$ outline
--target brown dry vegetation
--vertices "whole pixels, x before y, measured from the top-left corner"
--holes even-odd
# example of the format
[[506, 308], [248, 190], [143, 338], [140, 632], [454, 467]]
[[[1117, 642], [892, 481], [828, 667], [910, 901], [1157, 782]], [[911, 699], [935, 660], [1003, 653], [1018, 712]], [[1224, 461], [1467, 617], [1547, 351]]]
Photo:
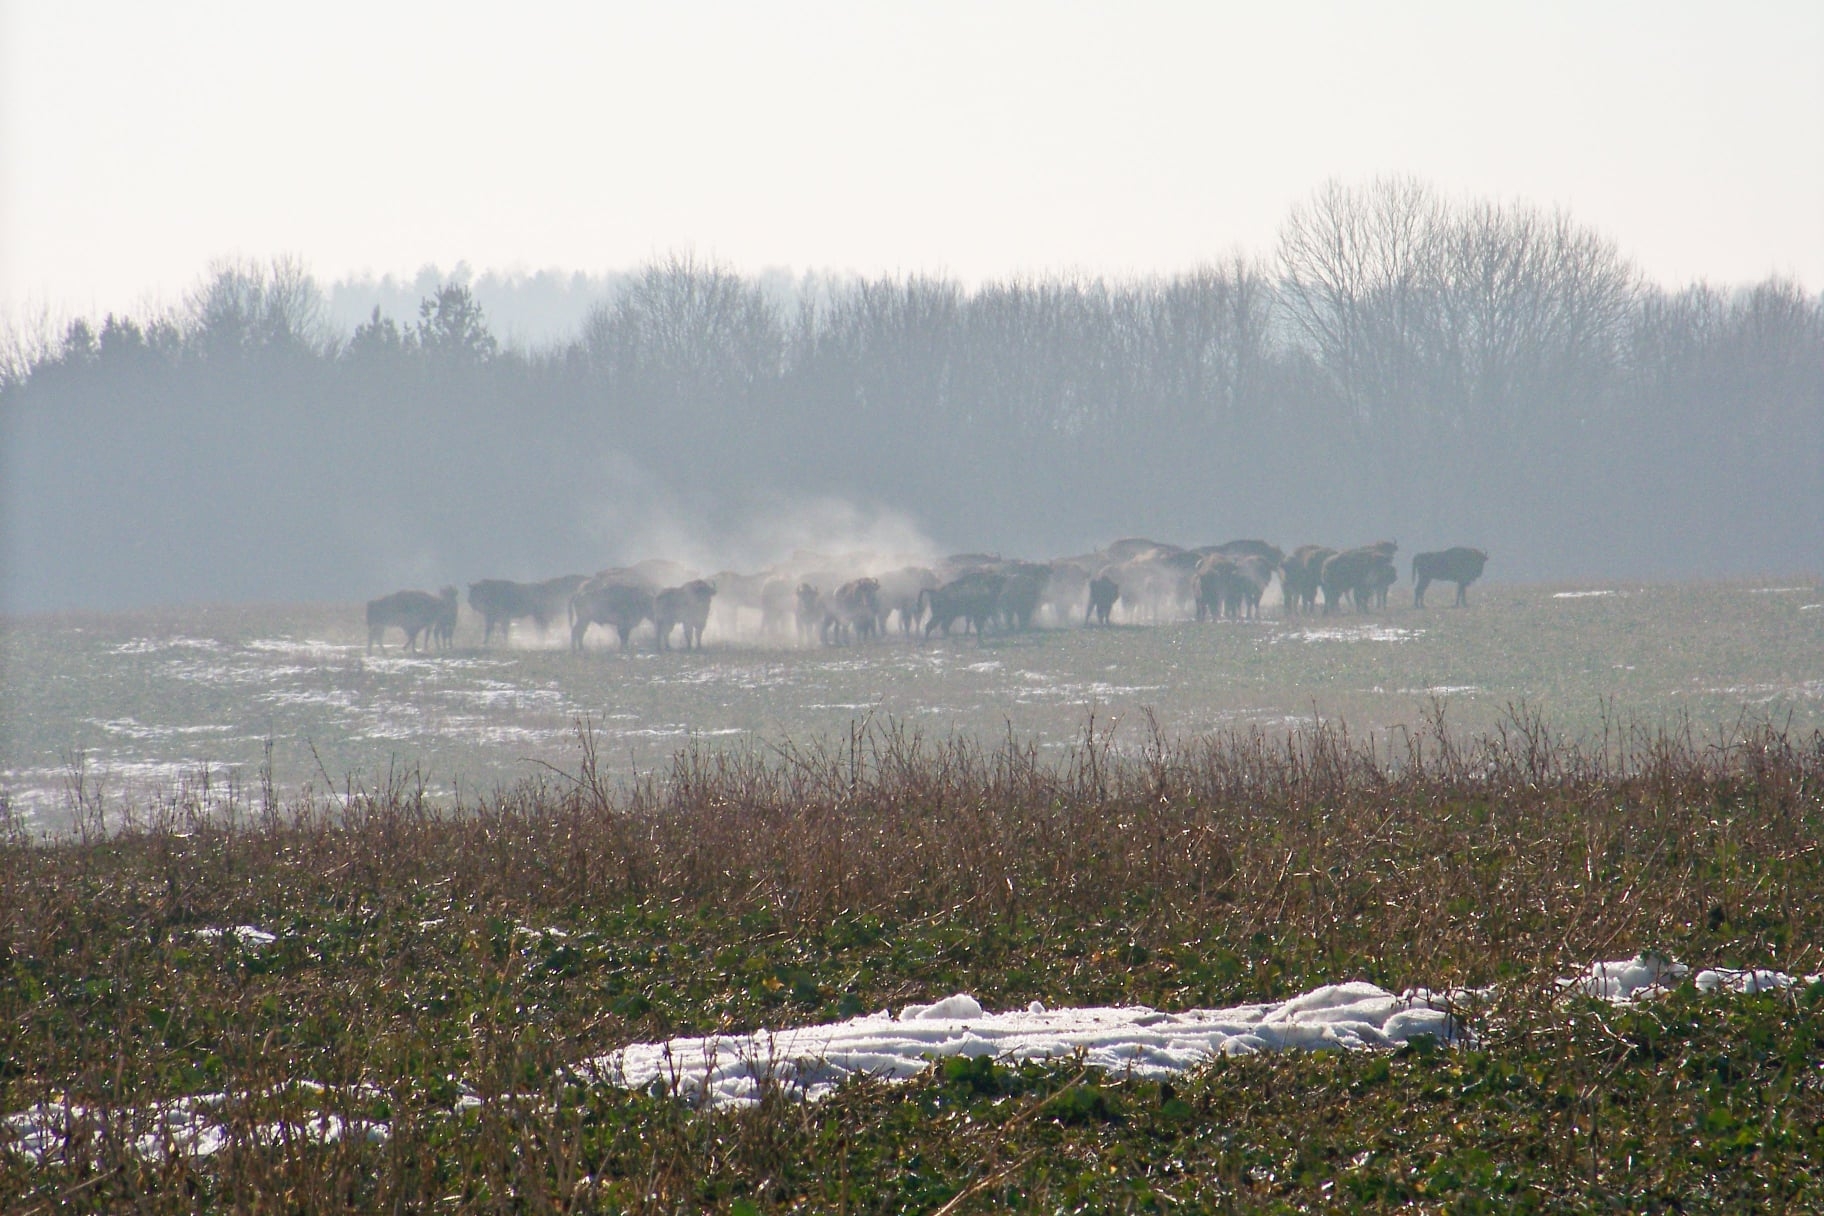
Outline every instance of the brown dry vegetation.
[[[1194, 1199], [1205, 1207], [1491, 1204], [1504, 1208], [1816, 1203], [1824, 1105], [1814, 1060], [1824, 1042], [1815, 993], [1668, 1001], [1653, 1011], [1615, 1012], [1552, 995], [1553, 976], [1649, 948], [1696, 963], [1818, 971], [1824, 963], [1824, 741], [1756, 727], [1725, 741], [1621, 730], [1579, 747], [1520, 709], [1491, 737], [1465, 743], [1435, 720], [1394, 755], [1374, 754], [1337, 727], [1112, 749], [1093, 726], [1062, 766], [1021, 744], [932, 743], [897, 728], [858, 730], [846, 746], [759, 754], [695, 749], [633, 786], [606, 786], [584, 730], [579, 770], [452, 809], [405, 782], [206, 813], [183, 797], [48, 843], [13, 833], [0, 844], [0, 1116], [52, 1099], [111, 1113], [188, 1093], [225, 1092], [229, 1147], [208, 1160], [131, 1153], [119, 1118], [100, 1112], [63, 1161], [39, 1166], [0, 1148], [0, 1191], [41, 1209], [676, 1210], [927, 1210], [951, 1199], [1079, 1211]], [[665, 1099], [586, 1086], [567, 1066], [629, 1041], [682, 1032], [805, 1023], [969, 989], [989, 1008], [1118, 1000], [1182, 1008], [1264, 999], [1347, 978], [1398, 987], [1500, 984], [1475, 1049], [1369, 1058], [1288, 1055], [1219, 1066], [1169, 1089], [1062, 1069], [942, 1069], [907, 1087], [860, 1083], [814, 1109], [772, 1099], [750, 1113], [693, 1113]], [[255, 1127], [306, 1111], [386, 1122], [386, 1141], [260, 1143]], [[196, 928], [247, 924], [279, 934], [267, 951], [196, 937]]]

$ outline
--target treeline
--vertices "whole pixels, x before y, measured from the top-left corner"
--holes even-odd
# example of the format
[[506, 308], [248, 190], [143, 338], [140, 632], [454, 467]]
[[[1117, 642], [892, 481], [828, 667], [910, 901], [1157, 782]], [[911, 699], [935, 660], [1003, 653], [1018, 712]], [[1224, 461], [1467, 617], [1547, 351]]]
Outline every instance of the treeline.
[[1288, 216], [1273, 254], [1133, 282], [1057, 275], [965, 286], [943, 278], [805, 279], [791, 291], [682, 255], [635, 270], [570, 339], [533, 349], [502, 345], [466, 286], [445, 282], [405, 318], [376, 311], [350, 334], [328, 326], [321, 291], [298, 263], [221, 265], [171, 314], [76, 321], [52, 341], [12, 341], [0, 366], [8, 609], [208, 599], [360, 598], [399, 585], [585, 570], [674, 548], [682, 532], [705, 548], [805, 499], [836, 499], [909, 515], [939, 546], [1051, 555], [1139, 532], [1189, 544], [1257, 534], [1285, 545], [1397, 539], [1407, 551], [1465, 542], [1492, 551], [1491, 577], [1699, 576], [1819, 570], [1824, 546], [1824, 301], [1791, 281], [1671, 290], [1645, 282], [1612, 241], [1565, 216], [1520, 205], [1450, 202], [1411, 180], [1324, 188]]

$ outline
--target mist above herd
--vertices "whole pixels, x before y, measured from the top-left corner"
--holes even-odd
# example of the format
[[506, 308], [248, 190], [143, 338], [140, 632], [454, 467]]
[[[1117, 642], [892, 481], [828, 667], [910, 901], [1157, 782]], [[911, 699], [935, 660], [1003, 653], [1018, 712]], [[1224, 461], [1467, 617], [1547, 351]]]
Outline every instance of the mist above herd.
[[1286, 217], [1275, 249], [1145, 280], [1044, 276], [965, 285], [943, 278], [746, 277], [695, 256], [670, 256], [617, 276], [572, 332], [537, 344], [502, 340], [467, 284], [445, 280], [403, 316], [375, 307], [351, 333], [331, 325], [324, 292], [295, 261], [221, 264], [170, 312], [82, 319], [51, 333], [12, 332], [0, 354], [0, 610], [18, 612], [198, 601], [360, 600], [397, 588], [590, 570], [665, 555], [708, 569], [767, 565], [797, 548], [1075, 553], [1136, 533], [1188, 544], [1235, 536], [1346, 547], [1392, 537], [1408, 552], [1470, 544], [1497, 554], [1501, 579], [1724, 576], [1824, 568], [1824, 299], [1791, 281], [1672, 288], [1643, 280], [1614, 241], [1565, 215], [1516, 204], [1448, 201], [1418, 182], [1325, 186]]

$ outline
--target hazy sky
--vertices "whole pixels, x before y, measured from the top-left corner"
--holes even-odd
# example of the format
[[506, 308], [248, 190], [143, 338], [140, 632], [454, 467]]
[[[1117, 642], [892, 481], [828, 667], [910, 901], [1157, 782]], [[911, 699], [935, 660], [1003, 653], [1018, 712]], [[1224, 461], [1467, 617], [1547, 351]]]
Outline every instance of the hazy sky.
[[1018, 271], [1140, 272], [1177, 269], [1236, 251], [1268, 254], [1285, 211], [1326, 179], [1415, 174], [1447, 192], [1559, 205], [1608, 234], [1661, 281], [1750, 281], [1778, 271], [1824, 289], [1824, 3], [1266, 3], [570, 4], [0, 2], [0, 311], [102, 312], [176, 300], [218, 256], [296, 254], [324, 281], [363, 271], [408, 273], [423, 265], [603, 271], [686, 248], [741, 268], [946, 272], [971, 281]]

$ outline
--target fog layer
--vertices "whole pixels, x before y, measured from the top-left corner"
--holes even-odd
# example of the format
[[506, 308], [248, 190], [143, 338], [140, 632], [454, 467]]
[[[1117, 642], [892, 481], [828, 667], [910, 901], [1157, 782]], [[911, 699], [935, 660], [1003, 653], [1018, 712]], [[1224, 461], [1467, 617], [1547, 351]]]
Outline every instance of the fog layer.
[[1052, 557], [1137, 533], [1189, 545], [1257, 535], [1285, 547], [1397, 539], [1406, 553], [1464, 543], [1491, 551], [1491, 578], [1698, 577], [1820, 569], [1824, 545], [1824, 301], [1790, 281], [1671, 290], [1643, 282], [1612, 241], [1565, 216], [1515, 205], [1446, 202], [1418, 183], [1323, 188], [1288, 216], [1274, 251], [1140, 282], [1049, 276], [965, 286], [935, 277], [762, 283], [683, 255], [617, 275], [574, 334], [537, 348], [503, 341], [465, 284], [432, 285], [408, 316], [377, 308], [351, 332], [331, 323], [324, 294], [296, 263], [219, 265], [170, 313], [80, 320], [53, 334], [11, 333], [0, 368], [0, 609], [11, 612], [216, 600], [354, 600], [395, 588], [496, 577], [528, 579], [670, 555], [708, 568], [760, 566], [794, 546], [839, 548], [857, 541]]

